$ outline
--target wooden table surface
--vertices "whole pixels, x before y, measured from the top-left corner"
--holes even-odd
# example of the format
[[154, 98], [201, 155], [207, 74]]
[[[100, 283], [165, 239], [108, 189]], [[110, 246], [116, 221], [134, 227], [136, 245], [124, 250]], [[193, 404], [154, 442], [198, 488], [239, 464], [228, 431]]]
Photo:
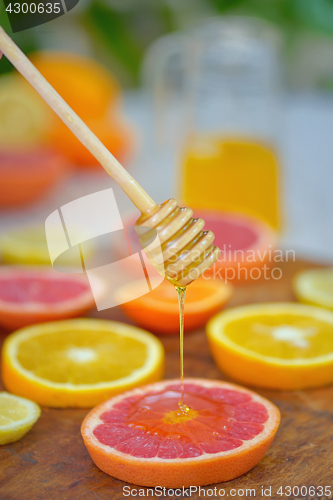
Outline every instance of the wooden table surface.
[[[202, 488], [201, 492], [192, 492], [191, 499], [204, 498], [204, 492], [212, 498], [228, 497], [247, 498], [255, 496], [245, 489], [254, 489], [258, 498], [288, 498], [289, 486], [315, 486], [315, 490], [302, 490], [304, 498], [333, 498], [326, 486], [333, 488], [333, 386], [314, 390], [289, 392], [279, 392], [264, 390], [256, 391], [275, 403], [281, 409], [282, 421], [275, 440], [263, 460], [252, 470], [238, 479], [218, 485], [215, 493], [210, 487]], [[104, 500], [125, 498], [123, 488], [126, 484], [105, 474], [95, 467], [86, 450], [80, 435], [80, 425], [88, 410], [74, 409], [52, 409], [44, 408], [40, 419], [29, 434], [18, 442], [0, 447], [0, 500]], [[305, 261], [282, 264], [283, 277], [279, 280], [262, 281], [237, 288], [230, 306], [256, 302], [281, 301], [294, 300], [290, 283], [292, 275], [298, 270], [313, 266]], [[208, 349], [204, 331], [199, 330], [185, 336], [185, 376], [217, 379], [227, 379], [215, 366]], [[162, 338], [166, 353], [166, 378], [178, 377], [179, 370], [178, 336]], [[117, 307], [95, 316], [123, 321], [127, 321]], [[167, 491], [158, 497], [151, 495], [147, 498], [178, 498]], [[289, 498], [301, 497], [296, 488]], [[126, 498], [135, 498], [134, 491]], [[133, 488], [143, 489], [146, 496], [147, 490], [129, 485]], [[6, 333], [2, 332], [0, 338], [4, 339]], [[262, 486], [266, 494], [262, 495]]]

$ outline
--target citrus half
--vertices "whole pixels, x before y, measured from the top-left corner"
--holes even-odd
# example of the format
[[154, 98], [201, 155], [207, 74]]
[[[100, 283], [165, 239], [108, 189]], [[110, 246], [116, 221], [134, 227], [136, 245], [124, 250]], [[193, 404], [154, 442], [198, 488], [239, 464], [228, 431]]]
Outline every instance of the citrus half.
[[64, 274], [45, 267], [22, 267], [6, 266], [0, 268], [0, 324], [11, 329], [16, 329], [36, 323], [69, 318], [81, 315], [95, 306], [95, 301], [91, 291], [89, 282], [86, 276], [82, 274]]
[[[107, 116], [101, 118], [85, 119], [87, 125], [104, 145], [120, 162], [125, 163], [132, 157], [136, 146], [136, 138], [134, 130], [118, 112], [117, 114], [113, 114], [111, 118]], [[96, 159], [78, 139], [75, 135], [70, 132], [65, 124], [59, 120], [49, 132], [49, 141], [56, 146], [60, 153], [64, 155], [72, 164], [83, 167], [96, 167], [100, 168], [100, 165]]]
[[144, 486], [160, 486], [171, 488], [206, 485], [233, 479], [250, 470], [262, 459], [274, 438], [280, 419], [279, 411], [273, 404], [253, 392], [238, 386], [224, 382], [194, 378], [185, 380], [185, 392], [184, 403], [190, 408], [186, 414], [179, 411], [180, 387], [179, 381], [167, 380], [136, 389], [106, 401], [90, 412], [83, 421], [81, 431], [86, 446], [94, 462], [102, 471], [124, 481]]
[[120, 87], [118, 83], [111, 73], [102, 65], [93, 59], [75, 53], [56, 51], [38, 51], [30, 57], [33, 63], [46, 79], [81, 118], [85, 120], [92, 117], [103, 117], [111, 104], [115, 105], [120, 100]]
[[218, 260], [210, 269], [205, 272], [206, 276], [212, 275], [215, 278], [221, 278], [226, 282], [244, 282], [248, 281], [252, 282], [260, 278], [263, 274], [264, 266], [272, 260], [272, 256], [277, 244], [277, 239], [276, 232], [267, 224], [261, 220], [244, 214], [228, 212], [220, 212], [196, 209], [194, 212], [194, 217], [200, 217], [204, 219], [206, 227], [210, 229], [215, 235], [214, 244], [221, 249], [221, 255]]
[[164, 348], [156, 337], [145, 331], [122, 323], [93, 319], [77, 319], [43, 324], [26, 328], [9, 335], [4, 343], [2, 354], [2, 380], [8, 390], [18, 395], [32, 399], [42, 405], [54, 407], [91, 407], [114, 395], [141, 384], [158, 380], [162, 377], [164, 368]]
[[[50, 256], [46, 236], [45, 227], [41, 226], [27, 226], [15, 228], [3, 233], [0, 237], [0, 251], [2, 259], [6, 264], [47, 265], [51, 266]], [[78, 266], [82, 268], [81, 260], [79, 254], [75, 251], [77, 247], [71, 247], [70, 251], [63, 252], [56, 261], [57, 266]], [[63, 249], [62, 243], [63, 232], [58, 234], [54, 230], [52, 245], [59, 245], [59, 254]], [[84, 242], [85, 259], [93, 253], [95, 248], [92, 240]]]
[[319, 269], [311, 269], [300, 272], [295, 277], [293, 283], [293, 288], [298, 300], [304, 303], [318, 306], [333, 310], [333, 268], [321, 268]]
[[28, 432], [38, 419], [41, 413], [40, 407], [35, 403], [26, 399], [4, 392], [0, 392], [0, 445], [2, 445], [14, 442], [20, 439]]
[[[179, 333], [179, 314], [177, 293], [173, 285], [169, 282], [165, 280], [157, 287], [147, 294], [129, 302], [123, 303], [126, 299], [126, 293], [130, 293], [136, 286], [140, 287], [141, 281], [131, 284], [119, 291], [123, 298], [121, 306], [122, 310], [132, 319], [141, 326], [151, 331], [162, 334], [168, 334]], [[189, 331], [202, 326], [207, 322], [210, 317], [222, 308], [231, 297], [233, 289], [231, 285], [227, 285], [218, 280], [198, 278], [186, 289], [185, 312], [185, 331]]]
[[[270, 270], [269, 262], [274, 261], [274, 253], [277, 243], [277, 234], [269, 225], [254, 217], [238, 213], [195, 209], [193, 214], [194, 218], [202, 218], [205, 222], [205, 226], [215, 234], [214, 244], [222, 250], [219, 258], [204, 274], [204, 279], [221, 279], [226, 282], [238, 283], [252, 282], [264, 277]], [[124, 217], [124, 225], [130, 237], [130, 249], [132, 253], [142, 250], [139, 240], [131, 235], [139, 214], [130, 214]], [[128, 257], [129, 253], [127, 244], [119, 237], [115, 242], [114, 248], [120, 258]], [[134, 267], [131, 272], [136, 272]]]
[[309, 388], [333, 383], [333, 313], [320, 308], [293, 303], [275, 303], [273, 304], [259, 304], [235, 308], [218, 314], [207, 323], [207, 334], [211, 352], [216, 363], [221, 370], [229, 376], [238, 381], [247, 384], [274, 389], [289, 390]]
[[35, 201], [44, 195], [53, 186], [62, 180], [66, 178], [70, 170], [68, 160], [52, 148], [37, 147], [19, 150], [16, 149], [0, 150], [0, 207], [15, 206], [27, 204]]

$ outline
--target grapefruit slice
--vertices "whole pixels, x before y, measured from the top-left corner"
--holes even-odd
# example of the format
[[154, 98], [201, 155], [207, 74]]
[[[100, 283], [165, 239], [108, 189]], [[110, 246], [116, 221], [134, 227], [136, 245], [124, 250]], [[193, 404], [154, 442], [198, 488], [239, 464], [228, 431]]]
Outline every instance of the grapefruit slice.
[[202, 217], [205, 221], [205, 226], [214, 233], [215, 237], [214, 244], [220, 248], [222, 252], [220, 257], [216, 263], [205, 273], [206, 277], [210, 275], [215, 278], [222, 278], [225, 282], [232, 281], [238, 281], [242, 282], [250, 280], [257, 280], [265, 264], [270, 261], [272, 253], [275, 249], [277, 241], [277, 237], [275, 232], [269, 225], [258, 219], [247, 215], [228, 212], [219, 212], [200, 210], [195, 210], [193, 217]]
[[[196, 209], [192, 217], [202, 218], [205, 222], [205, 227], [213, 232], [215, 236], [214, 244], [220, 248], [222, 252], [217, 262], [203, 274], [205, 279], [223, 279], [226, 283], [230, 281], [243, 283], [247, 281], [252, 281], [264, 276], [264, 266], [273, 259], [277, 243], [277, 234], [269, 225], [258, 219], [247, 215], [229, 212], [220, 212]], [[119, 257], [123, 258], [142, 250], [139, 240], [130, 236], [130, 254], [126, 240], [122, 238], [115, 239], [114, 248]], [[130, 235], [139, 215], [133, 213], [128, 215], [124, 219], [124, 226]], [[134, 267], [130, 271], [136, 272]]]
[[84, 120], [90, 118], [103, 117], [106, 113], [109, 106], [118, 107], [121, 96], [121, 89], [119, 84], [113, 76], [105, 67], [94, 60], [74, 53], [57, 51], [40, 51], [34, 53], [31, 58], [32, 62], [47, 80], [64, 99], [77, 114]]
[[[85, 120], [88, 126], [100, 140], [113, 154], [118, 160], [125, 163], [132, 157], [136, 147], [136, 140], [135, 131], [120, 113], [114, 113], [110, 119], [107, 115], [103, 118]], [[49, 132], [49, 138], [51, 143], [56, 145], [58, 151], [74, 165], [85, 168], [95, 168], [100, 165], [97, 160], [77, 138], [74, 134], [69, 133], [66, 125], [59, 120]]]
[[47, 268], [30, 267], [0, 267], [0, 324], [9, 329], [15, 329], [36, 323], [79, 316], [94, 307], [95, 303], [86, 275], [63, 274]]
[[[126, 295], [136, 287], [140, 287], [141, 281], [133, 283], [122, 288], [119, 292], [123, 299], [121, 302], [121, 307], [124, 312], [139, 325], [151, 331], [161, 334], [179, 334], [179, 318], [178, 299], [176, 291], [173, 285], [165, 279], [160, 285], [147, 294], [129, 302], [126, 302]], [[187, 288], [185, 306], [185, 331], [189, 331], [205, 325], [209, 318], [217, 312], [225, 305], [232, 295], [233, 288], [230, 284], [226, 285], [219, 280], [206, 280], [202, 278], [198, 278]]]
[[130, 391], [106, 401], [91, 411], [84, 420], [81, 429], [83, 439], [92, 459], [101, 470], [118, 479], [143, 486], [162, 486], [167, 488], [186, 487], [193, 485], [200, 486], [231, 480], [245, 473], [255, 466], [263, 457], [273, 440], [279, 424], [280, 416], [279, 410], [267, 400], [253, 392], [238, 386], [224, 382], [200, 379], [185, 379], [185, 395], [184, 402], [190, 409], [186, 414], [179, 412], [180, 386], [179, 381], [167, 380]]
[[66, 158], [53, 149], [39, 146], [35, 148], [18, 151], [13, 149], [0, 151], [0, 207], [7, 207], [27, 204], [33, 202], [43, 196], [50, 188], [66, 178], [70, 170], [69, 162]]

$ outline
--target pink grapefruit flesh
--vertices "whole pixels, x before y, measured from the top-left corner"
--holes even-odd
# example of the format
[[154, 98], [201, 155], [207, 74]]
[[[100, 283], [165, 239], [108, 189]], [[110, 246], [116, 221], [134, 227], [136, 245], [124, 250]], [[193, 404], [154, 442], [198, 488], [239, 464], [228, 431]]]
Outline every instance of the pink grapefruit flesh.
[[105, 402], [90, 412], [84, 421], [82, 427], [82, 435], [91, 457], [101, 470], [119, 479], [143, 486], [156, 486], [175, 487], [195, 485], [205, 485], [232, 479], [248, 471], [261, 460], [273, 439], [279, 423], [279, 411], [274, 405], [251, 391], [229, 383], [198, 379], [187, 379], [185, 383], [185, 394], [184, 403], [190, 408], [187, 413], [179, 412], [180, 384], [174, 381], [164, 381], [129, 392]]
[[94, 301], [87, 278], [83, 275], [64, 274], [42, 267], [29, 268], [3, 267], [0, 270], [0, 324], [9, 329], [14, 329], [41, 322], [68, 318], [78, 316], [90, 309], [94, 306]]

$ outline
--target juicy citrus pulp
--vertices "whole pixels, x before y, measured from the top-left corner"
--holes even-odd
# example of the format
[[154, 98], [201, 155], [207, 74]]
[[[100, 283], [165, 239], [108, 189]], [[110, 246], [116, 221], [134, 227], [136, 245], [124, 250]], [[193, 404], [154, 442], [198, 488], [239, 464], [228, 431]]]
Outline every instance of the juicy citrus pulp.
[[71, 274], [71, 275], [59, 273], [45, 267], [9, 267], [0, 267], [0, 323], [8, 328], [14, 329], [40, 322], [66, 318], [80, 315], [96, 305], [86, 275]]
[[[129, 302], [125, 302], [127, 293], [136, 286], [142, 286], [141, 280], [128, 286], [119, 291], [123, 299], [121, 307], [126, 314], [140, 325], [152, 331], [159, 333], [179, 333], [179, 315], [177, 295], [175, 288], [166, 280], [149, 293]], [[220, 310], [231, 297], [233, 289], [230, 285], [226, 285], [218, 280], [199, 278], [187, 287], [185, 307], [185, 330], [187, 331], [204, 325], [213, 314]]]
[[333, 268], [325, 268], [321, 269], [314, 269], [308, 270], [298, 273], [294, 279], [293, 286], [295, 294], [300, 301], [305, 303], [319, 306], [333, 310]]
[[[261, 269], [270, 258], [270, 256], [276, 245], [276, 233], [269, 225], [257, 218], [238, 213], [228, 212], [217, 212], [199, 209], [194, 211], [194, 216], [203, 218], [207, 227], [214, 233], [215, 237], [214, 244], [220, 248], [222, 252], [220, 257], [216, 263], [204, 274], [207, 276], [212, 275], [216, 278], [220, 277], [227, 281], [245, 281], [252, 278], [251, 272], [253, 268], [257, 268]], [[254, 279], [257, 279], [257, 273], [254, 273]]]
[[233, 378], [244, 383], [260, 386], [285, 390], [317, 386], [333, 382], [333, 313], [318, 308], [292, 303], [277, 303], [275, 304], [260, 304], [235, 308], [217, 315], [211, 319], [207, 326], [207, 334], [213, 357], [220, 369]]
[[35, 403], [26, 399], [12, 395], [6, 392], [0, 392], [0, 445], [6, 444], [17, 441], [27, 433], [38, 419], [41, 413], [40, 407]]
[[23, 275], [14, 279], [9, 276], [5, 278], [1, 278], [1, 267], [0, 269], [0, 281], [1, 285], [0, 292], [0, 301], [12, 303], [21, 303], [29, 302], [34, 303], [51, 304], [57, 302], [60, 296], [62, 301], [66, 301], [87, 290], [87, 285], [77, 280], [74, 281], [69, 278], [52, 282], [52, 280], [42, 276], [41, 275], [39, 280]]
[[194, 485], [205, 485], [232, 479], [246, 472], [260, 461], [273, 439], [279, 424], [279, 411], [274, 405], [256, 394], [243, 388], [223, 382], [198, 379], [185, 379], [185, 394], [184, 403], [191, 409], [186, 413], [181, 414], [177, 409], [180, 396], [180, 383], [173, 381], [166, 381], [133, 390], [103, 403], [88, 414], [82, 425], [82, 435], [89, 452], [96, 465], [105, 472], [119, 479], [145, 486], [157, 486], [174, 487]]
[[89, 319], [79, 319], [38, 325], [21, 330], [9, 336], [4, 343], [2, 358], [2, 373], [3, 381], [7, 389], [19, 395], [31, 398], [42, 405], [58, 407], [91, 407], [113, 395], [146, 382], [155, 381], [161, 378], [163, 373], [164, 357], [163, 346], [154, 336], [143, 330], [117, 322]]

